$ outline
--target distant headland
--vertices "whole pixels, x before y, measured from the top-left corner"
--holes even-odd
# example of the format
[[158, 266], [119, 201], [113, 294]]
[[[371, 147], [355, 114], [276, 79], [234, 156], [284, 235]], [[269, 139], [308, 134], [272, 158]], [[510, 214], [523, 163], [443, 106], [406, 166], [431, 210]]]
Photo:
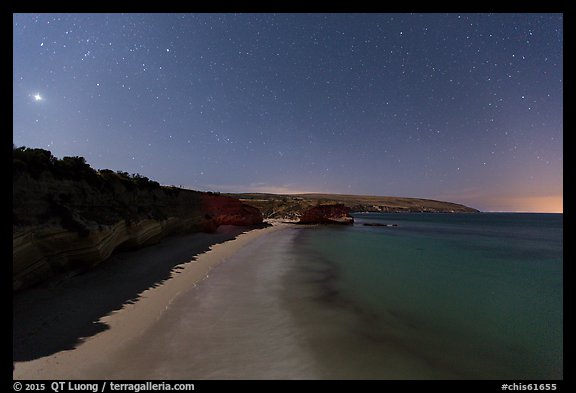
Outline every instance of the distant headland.
[[291, 194], [283, 195], [260, 193], [239, 193], [225, 195], [234, 197], [251, 206], [257, 207], [262, 213], [265, 219], [272, 218], [285, 218], [298, 219], [309, 208], [316, 205], [335, 204], [342, 204], [349, 208], [351, 212], [380, 212], [384, 213], [401, 212], [459, 213], [468, 213], [479, 212], [479, 210], [459, 204], [435, 200], [401, 197], [334, 194]]

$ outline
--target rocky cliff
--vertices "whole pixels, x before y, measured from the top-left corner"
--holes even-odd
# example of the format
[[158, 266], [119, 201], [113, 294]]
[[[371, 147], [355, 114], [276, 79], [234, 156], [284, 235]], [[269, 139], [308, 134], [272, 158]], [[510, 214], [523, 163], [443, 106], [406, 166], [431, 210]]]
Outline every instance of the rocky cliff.
[[248, 226], [262, 223], [262, 214], [258, 208], [242, 203], [237, 199], [229, 197], [211, 194], [202, 194], [201, 199], [201, 211], [203, 212], [205, 219], [212, 220], [217, 225], [233, 225]]
[[220, 225], [235, 225], [248, 226], [262, 223], [262, 215], [258, 209], [244, 204], [236, 199], [215, 194], [162, 186], [142, 176], [106, 170], [95, 171], [79, 157], [57, 160], [47, 151], [40, 149], [22, 149], [14, 150], [13, 190], [13, 290], [26, 288], [58, 274], [72, 274], [89, 268], [105, 260], [116, 250], [141, 247], [156, 242], [170, 234], [189, 231], [213, 231]]
[[322, 205], [311, 207], [304, 211], [298, 223], [303, 224], [353, 224], [354, 220], [349, 214], [351, 209], [341, 204], [332, 204], [330, 205]]

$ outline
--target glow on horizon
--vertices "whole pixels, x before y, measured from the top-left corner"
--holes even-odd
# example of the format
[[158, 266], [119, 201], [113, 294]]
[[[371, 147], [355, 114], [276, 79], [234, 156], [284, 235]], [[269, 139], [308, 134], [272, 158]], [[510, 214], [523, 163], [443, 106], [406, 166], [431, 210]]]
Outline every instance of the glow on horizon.
[[517, 212], [540, 213], [563, 213], [563, 195], [558, 196], [516, 197], [495, 197], [485, 202], [487, 208], [481, 210], [489, 212]]
[[197, 186], [190, 186], [187, 188], [209, 191], [214, 191], [228, 193], [254, 193], [275, 194], [288, 195], [293, 194], [324, 193], [317, 190], [313, 190], [288, 184], [286, 185], [274, 185], [262, 183], [254, 183], [247, 185], [221, 185], [213, 184]]
[[488, 196], [480, 194], [470, 195], [466, 197], [454, 195], [434, 196], [430, 197], [422, 196], [413, 196], [385, 194], [370, 194], [343, 192], [332, 190], [307, 189], [293, 185], [273, 185], [262, 183], [253, 183], [247, 186], [235, 185], [217, 185], [213, 184], [198, 187], [190, 186], [186, 188], [229, 193], [265, 193], [286, 195], [297, 194], [326, 194], [367, 196], [430, 199], [445, 202], [461, 204], [485, 212], [536, 213], [563, 213], [563, 195], [555, 196], [511, 196], [507, 195], [503, 196]]

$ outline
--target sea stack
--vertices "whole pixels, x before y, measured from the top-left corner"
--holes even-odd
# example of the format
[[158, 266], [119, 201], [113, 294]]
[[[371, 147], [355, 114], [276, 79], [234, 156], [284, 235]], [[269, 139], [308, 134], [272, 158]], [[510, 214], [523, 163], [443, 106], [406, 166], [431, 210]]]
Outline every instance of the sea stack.
[[348, 225], [353, 224], [354, 220], [350, 215], [350, 208], [345, 206], [344, 204], [333, 204], [329, 205], [321, 205], [312, 207], [306, 210], [300, 218], [299, 224], [343, 224]]

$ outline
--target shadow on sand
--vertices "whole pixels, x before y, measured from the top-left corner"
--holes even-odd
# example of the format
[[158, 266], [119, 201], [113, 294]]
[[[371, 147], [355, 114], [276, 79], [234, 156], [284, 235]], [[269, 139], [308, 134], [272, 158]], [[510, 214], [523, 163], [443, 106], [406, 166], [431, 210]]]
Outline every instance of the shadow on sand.
[[209, 250], [211, 246], [236, 238], [240, 234], [259, 227], [237, 227], [225, 226], [210, 234], [191, 234], [171, 236], [155, 245], [132, 251], [119, 252], [95, 268], [85, 273], [59, 281], [53, 280], [43, 285], [13, 295], [13, 361], [28, 361], [51, 355], [60, 351], [73, 349], [85, 339], [108, 329], [108, 325], [99, 321], [101, 317], [105, 316], [116, 310], [122, 309], [124, 305], [135, 302], [143, 291], [160, 285], [180, 269], [179, 265], [195, 260], [197, 256]]

